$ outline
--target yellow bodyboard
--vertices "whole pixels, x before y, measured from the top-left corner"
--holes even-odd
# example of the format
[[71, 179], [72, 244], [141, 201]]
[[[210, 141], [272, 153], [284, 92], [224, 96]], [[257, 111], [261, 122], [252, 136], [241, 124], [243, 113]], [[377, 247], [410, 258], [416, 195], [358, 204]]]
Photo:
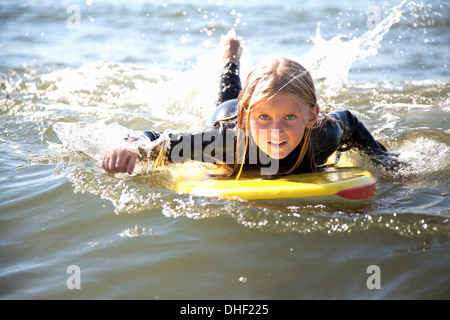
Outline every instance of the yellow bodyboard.
[[272, 179], [265, 178], [260, 176], [256, 173], [245, 173], [238, 181], [234, 178], [227, 178], [207, 177], [200, 172], [195, 173], [194, 166], [188, 164], [184, 164], [184, 170], [189, 177], [188, 178], [178, 170], [178, 176], [173, 180], [172, 189], [177, 192], [210, 197], [233, 199], [252, 200], [291, 199], [314, 198], [319, 197], [340, 196], [349, 199], [366, 199], [374, 195], [376, 180], [368, 171], [355, 167], [326, 167], [323, 171], [315, 173], [306, 173], [283, 176]]

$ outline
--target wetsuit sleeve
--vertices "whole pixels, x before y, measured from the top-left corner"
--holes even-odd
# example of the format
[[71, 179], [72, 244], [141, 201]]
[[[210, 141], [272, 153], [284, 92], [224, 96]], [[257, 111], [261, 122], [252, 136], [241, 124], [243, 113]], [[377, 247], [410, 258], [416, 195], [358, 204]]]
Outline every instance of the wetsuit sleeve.
[[[230, 164], [234, 163], [234, 151], [236, 134], [235, 130], [226, 128], [222, 126], [216, 126], [192, 133], [184, 132], [169, 132], [170, 144], [168, 160], [175, 163], [180, 163], [192, 160], [220, 164]], [[151, 131], [144, 131], [144, 134], [152, 141], [157, 139], [161, 136], [161, 132]]]
[[314, 146], [316, 151], [316, 160], [318, 164], [322, 164], [326, 162], [327, 158], [332, 155], [335, 151], [345, 151], [353, 147], [363, 151], [370, 157], [373, 163], [380, 164], [384, 167], [391, 169], [398, 167], [399, 162], [394, 153], [390, 153], [381, 143], [376, 140], [362, 122], [348, 110], [330, 113], [329, 117], [337, 121], [330, 121], [324, 126], [319, 128], [315, 138]]
[[151, 141], [153, 141], [159, 138], [161, 133], [157, 131], [149, 130], [147, 130], [143, 132], [145, 136], [146, 135]]
[[375, 140], [372, 135], [364, 125], [358, 118], [349, 111], [340, 111], [329, 114], [329, 116], [341, 122], [344, 126], [341, 131], [342, 135], [340, 141], [341, 146], [346, 145], [350, 147], [353, 146], [357, 147], [359, 149], [369, 149], [382, 152], [387, 150], [382, 144]]

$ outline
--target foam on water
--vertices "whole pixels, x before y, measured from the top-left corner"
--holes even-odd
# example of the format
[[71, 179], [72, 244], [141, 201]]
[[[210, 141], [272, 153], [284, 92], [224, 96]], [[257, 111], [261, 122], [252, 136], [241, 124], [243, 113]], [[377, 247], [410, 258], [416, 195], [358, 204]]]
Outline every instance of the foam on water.
[[404, 142], [400, 150], [399, 159], [409, 165], [401, 168], [398, 174], [403, 177], [412, 176], [440, 171], [450, 166], [450, 146], [443, 143], [439, 143], [434, 140], [422, 137], [421, 137]]

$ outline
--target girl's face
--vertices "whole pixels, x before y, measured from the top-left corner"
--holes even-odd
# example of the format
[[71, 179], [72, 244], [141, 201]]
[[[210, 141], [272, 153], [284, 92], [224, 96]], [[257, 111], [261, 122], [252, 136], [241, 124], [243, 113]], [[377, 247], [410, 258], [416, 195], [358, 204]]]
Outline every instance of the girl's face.
[[252, 139], [263, 152], [273, 159], [283, 159], [293, 151], [300, 143], [306, 128], [311, 129], [318, 118], [319, 106], [310, 107], [302, 101], [295, 100], [287, 95], [276, 95], [271, 99], [263, 103], [257, 107], [251, 110], [249, 118], [249, 127]]

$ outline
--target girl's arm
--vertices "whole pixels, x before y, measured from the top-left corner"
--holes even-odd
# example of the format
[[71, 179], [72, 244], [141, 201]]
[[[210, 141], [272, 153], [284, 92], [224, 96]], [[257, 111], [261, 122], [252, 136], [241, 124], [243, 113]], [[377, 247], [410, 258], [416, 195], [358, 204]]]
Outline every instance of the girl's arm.
[[315, 154], [316, 163], [320, 165], [326, 162], [328, 158], [336, 151], [345, 151], [351, 148], [356, 148], [365, 152], [371, 159], [373, 163], [381, 165], [390, 170], [397, 168], [400, 163], [395, 154], [388, 152], [386, 148], [379, 142], [375, 139], [369, 131], [359, 119], [349, 111], [337, 111], [328, 115], [332, 120], [328, 121], [322, 126], [315, 128], [315, 133], [313, 133], [313, 147]]
[[[104, 157], [102, 164], [103, 169], [107, 172], [112, 173], [126, 173], [131, 174], [135, 167], [136, 161], [140, 159], [154, 161], [157, 157], [158, 161], [178, 163], [186, 162], [192, 160], [220, 164], [234, 164], [235, 130], [221, 126], [216, 126], [192, 133], [182, 132], [172, 132], [144, 131], [142, 136], [136, 138], [132, 137], [129, 138], [117, 147], [109, 151]], [[159, 159], [158, 157], [160, 148], [164, 148], [164, 159]]]
[[[236, 134], [234, 129], [225, 128], [224, 126], [216, 126], [191, 133], [185, 132], [169, 132], [170, 142], [170, 146], [168, 156], [168, 161], [175, 163], [180, 163], [192, 160], [220, 164], [233, 163], [234, 159], [234, 150]], [[162, 133], [154, 131], [145, 131], [144, 133], [151, 141], [158, 139]]]
[[329, 114], [329, 116], [343, 123], [344, 127], [342, 133], [341, 141], [341, 145], [355, 146], [360, 149], [372, 150], [375, 152], [387, 152], [387, 150], [382, 144], [375, 140], [371, 133], [369, 131], [359, 119], [349, 111], [345, 110], [346, 111], [339, 111]]
[[329, 116], [337, 120], [337, 123], [342, 124], [340, 132], [341, 135], [337, 151], [344, 151], [354, 147], [363, 151], [369, 156], [374, 164], [380, 165], [390, 170], [398, 168], [400, 164], [396, 154], [389, 152], [381, 143], [376, 140], [362, 122], [354, 115], [350, 111], [346, 110], [347, 111], [339, 111], [329, 114]]

